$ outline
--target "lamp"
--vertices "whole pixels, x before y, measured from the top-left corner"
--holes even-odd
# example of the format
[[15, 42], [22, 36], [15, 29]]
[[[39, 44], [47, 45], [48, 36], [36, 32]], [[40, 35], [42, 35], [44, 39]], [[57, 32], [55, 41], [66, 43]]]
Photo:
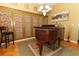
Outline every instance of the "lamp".
[[44, 5], [39, 7], [38, 11], [43, 13], [44, 16], [47, 15], [45, 14], [51, 10], [50, 6], [44, 4]]

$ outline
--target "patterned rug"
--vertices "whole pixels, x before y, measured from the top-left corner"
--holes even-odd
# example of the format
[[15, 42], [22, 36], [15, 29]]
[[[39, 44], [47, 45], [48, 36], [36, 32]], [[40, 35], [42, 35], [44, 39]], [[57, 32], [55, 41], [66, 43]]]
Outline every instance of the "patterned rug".
[[[30, 44], [35, 43], [36, 43], [36, 40], [29, 40], [27, 41], [17, 42], [16, 44], [19, 50], [19, 56], [34, 56], [34, 55], [28, 46], [28, 44], [32, 43]], [[62, 50], [55, 54], [53, 55], [56, 56], [79, 56], [79, 50], [69, 46], [62, 46]]]

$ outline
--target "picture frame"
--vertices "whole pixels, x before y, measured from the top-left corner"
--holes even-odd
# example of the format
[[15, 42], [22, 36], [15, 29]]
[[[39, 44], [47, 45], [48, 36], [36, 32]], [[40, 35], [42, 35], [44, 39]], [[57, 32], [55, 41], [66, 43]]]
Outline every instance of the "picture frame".
[[68, 20], [69, 16], [69, 11], [67, 10], [63, 10], [65, 11], [62, 11], [58, 13], [54, 14], [54, 16], [52, 16], [52, 21], [58, 22], [59, 21], [64, 21]]

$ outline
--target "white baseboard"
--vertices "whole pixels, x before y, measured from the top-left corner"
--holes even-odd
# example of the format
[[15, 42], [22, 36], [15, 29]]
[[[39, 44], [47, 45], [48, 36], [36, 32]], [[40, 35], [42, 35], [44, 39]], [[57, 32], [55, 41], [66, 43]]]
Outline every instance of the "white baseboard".
[[[13, 41], [15, 42], [19, 42], [28, 40], [32, 40], [36, 38], [35, 37], [32, 37], [23, 39], [17, 40]], [[3, 46], [5, 43], [2, 43]], [[11, 41], [10, 43], [12, 43]]]
[[[77, 43], [76, 41], [70, 40], [70, 42]], [[64, 40], [67, 41], [66, 37]]]
[[31, 38], [26, 38], [18, 40], [15, 40], [15, 42], [19, 42], [29, 40], [35, 39], [35, 37], [29, 37]]

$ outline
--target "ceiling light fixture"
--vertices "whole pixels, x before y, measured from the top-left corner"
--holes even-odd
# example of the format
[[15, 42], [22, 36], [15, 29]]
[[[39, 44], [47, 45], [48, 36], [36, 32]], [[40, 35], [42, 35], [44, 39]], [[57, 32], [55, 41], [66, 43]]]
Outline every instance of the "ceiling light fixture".
[[45, 4], [44, 5], [39, 7], [38, 11], [43, 13], [44, 16], [47, 15], [45, 14], [51, 10], [50, 6], [49, 6]]

